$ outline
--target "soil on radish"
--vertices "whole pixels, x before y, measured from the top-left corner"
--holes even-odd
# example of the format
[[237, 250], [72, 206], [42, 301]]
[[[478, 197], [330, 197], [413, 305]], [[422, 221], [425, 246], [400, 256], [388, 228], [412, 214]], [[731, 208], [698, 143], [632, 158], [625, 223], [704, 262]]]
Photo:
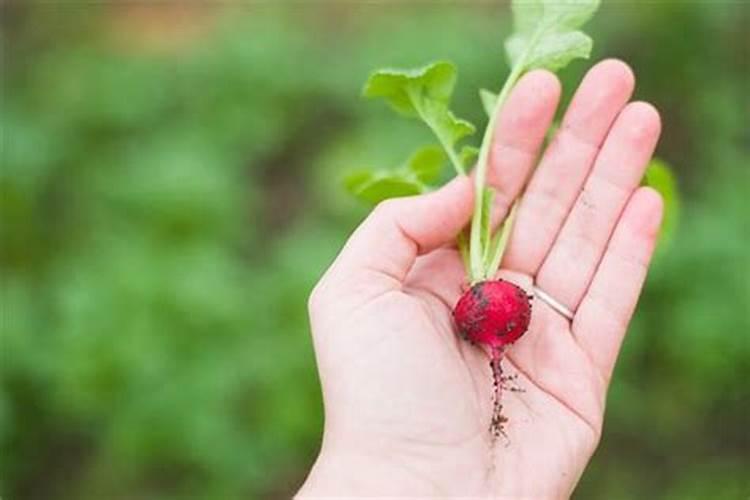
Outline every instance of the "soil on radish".
[[493, 349], [490, 363], [493, 379], [493, 391], [492, 402], [493, 410], [489, 430], [493, 440], [502, 436], [507, 439], [507, 435], [505, 432], [505, 425], [509, 420], [503, 413], [503, 409], [502, 394], [503, 390], [514, 392], [526, 392], [514, 382], [518, 379], [517, 374], [510, 375], [506, 375], [502, 367], [502, 362], [507, 348]]
[[506, 437], [504, 425], [508, 420], [503, 414], [502, 395], [503, 382], [504, 382], [503, 372], [501, 363], [503, 358], [504, 350], [498, 351], [493, 350], [492, 358], [490, 364], [493, 376], [493, 411], [489, 430], [493, 438], [499, 438], [501, 435]]

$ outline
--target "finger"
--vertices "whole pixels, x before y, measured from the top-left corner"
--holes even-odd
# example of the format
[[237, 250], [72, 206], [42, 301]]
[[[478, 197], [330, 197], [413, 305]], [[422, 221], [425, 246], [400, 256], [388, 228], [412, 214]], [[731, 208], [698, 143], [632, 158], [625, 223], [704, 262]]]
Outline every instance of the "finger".
[[493, 215], [495, 221], [502, 219], [521, 190], [537, 158], [546, 133], [552, 121], [560, 97], [561, 89], [559, 81], [554, 74], [543, 70], [538, 70], [527, 73], [519, 80], [499, 114], [490, 151], [487, 178], [488, 185], [496, 189], [496, 194]]
[[606, 60], [596, 65], [587, 73], [568, 108], [560, 128], [531, 179], [522, 199], [502, 267], [526, 273], [533, 276], [539, 269], [575, 201], [595, 159], [599, 149], [617, 115], [630, 98], [634, 85], [634, 77], [631, 70], [625, 63], [615, 60]]
[[637, 190], [630, 200], [619, 222], [593, 280], [575, 316], [572, 327], [574, 335], [582, 349], [589, 353], [589, 357], [600, 370], [606, 381], [610, 378], [621, 343], [633, 313], [645, 279], [660, 227], [663, 210], [663, 203], [660, 195], [652, 189], [644, 187]]
[[647, 164], [653, 153], [661, 128], [659, 114], [650, 104], [637, 102], [627, 105], [616, 121], [596, 160], [594, 168], [576, 202], [558, 237], [538, 273], [536, 281], [540, 288], [570, 309], [575, 310], [587, 288], [606, 247], [615, 226], [629, 198], [640, 182]]
[[456, 237], [471, 216], [473, 205], [472, 183], [467, 176], [459, 176], [438, 191], [424, 195], [386, 200], [378, 205], [350, 238], [327, 274], [326, 279], [358, 283], [360, 287], [383, 289], [400, 287], [418, 255], [434, 249], [447, 243]]

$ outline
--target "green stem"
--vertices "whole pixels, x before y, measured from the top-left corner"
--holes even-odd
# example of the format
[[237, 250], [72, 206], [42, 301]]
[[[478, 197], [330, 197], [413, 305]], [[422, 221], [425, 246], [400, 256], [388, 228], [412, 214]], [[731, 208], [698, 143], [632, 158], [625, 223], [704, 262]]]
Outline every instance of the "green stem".
[[465, 269], [468, 275], [470, 269], [469, 250], [467, 234], [467, 230], [462, 230], [457, 237], [457, 244]]
[[486, 265], [486, 277], [493, 277], [497, 272], [500, 266], [505, 249], [506, 249], [511, 230], [514, 222], [519, 203], [517, 200], [513, 205], [510, 212], [505, 221], [501, 230], [497, 233], [492, 245], [491, 257], [485, 261]]
[[[475, 174], [475, 200], [471, 226], [470, 245], [471, 285], [486, 279], [495, 273], [489, 273], [491, 266], [487, 268], [485, 259], [486, 251], [482, 246], [481, 225], [483, 208], [485, 204], [483, 198], [490, 150], [497, 118], [511, 90], [525, 70], [527, 59], [546, 28], [540, 25], [529, 41], [524, 52], [515, 63], [497, 98], [494, 110], [490, 117], [483, 137]], [[506, 224], [507, 230], [510, 231], [510, 224]], [[494, 263], [495, 255], [493, 255], [492, 263]], [[499, 256], [502, 257], [502, 248]]]
[[448, 145], [437, 136], [443, 146], [450, 160], [453, 165], [457, 175], [465, 175], [464, 167], [461, 162], [458, 156], [453, 148]]
[[483, 260], [484, 252], [481, 243], [481, 224], [484, 201], [484, 190], [490, 149], [492, 142], [497, 117], [511, 90], [523, 71], [524, 64], [516, 64], [505, 83], [496, 101], [494, 111], [490, 117], [483, 137], [475, 173], [475, 201], [471, 227], [470, 244], [470, 261], [471, 269], [470, 276], [472, 285], [486, 278], [486, 272]]

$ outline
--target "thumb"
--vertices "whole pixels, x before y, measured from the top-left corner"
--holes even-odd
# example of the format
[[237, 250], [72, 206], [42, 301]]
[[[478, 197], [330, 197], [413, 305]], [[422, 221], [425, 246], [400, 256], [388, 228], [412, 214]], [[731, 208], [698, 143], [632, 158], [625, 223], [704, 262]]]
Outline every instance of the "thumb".
[[465, 176], [459, 176], [438, 190], [428, 194], [387, 200], [379, 204], [351, 236], [328, 273], [330, 278], [345, 277], [349, 280], [364, 278], [375, 281], [383, 288], [399, 287], [405, 278], [418, 256], [453, 241], [469, 220], [473, 209], [473, 188], [471, 180]]

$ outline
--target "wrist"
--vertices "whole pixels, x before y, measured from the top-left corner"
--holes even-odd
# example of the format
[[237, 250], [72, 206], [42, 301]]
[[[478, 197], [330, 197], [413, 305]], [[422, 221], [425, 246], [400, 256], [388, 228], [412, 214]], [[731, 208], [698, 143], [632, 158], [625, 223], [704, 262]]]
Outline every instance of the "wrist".
[[324, 440], [324, 444], [306, 480], [295, 497], [300, 499], [342, 496], [348, 497], [371, 496], [438, 496], [446, 494], [431, 476], [430, 467], [424, 468], [420, 462], [405, 456], [397, 450], [389, 450], [366, 446], [349, 439], [333, 447]]

